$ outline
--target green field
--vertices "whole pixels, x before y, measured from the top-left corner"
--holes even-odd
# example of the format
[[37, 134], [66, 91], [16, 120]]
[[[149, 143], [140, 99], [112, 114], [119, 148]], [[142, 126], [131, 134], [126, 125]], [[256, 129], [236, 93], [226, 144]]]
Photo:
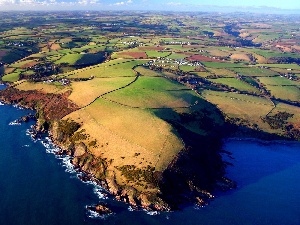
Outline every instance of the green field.
[[208, 68], [222, 68], [220, 69], [225, 68], [236, 68], [247, 67], [243, 64], [239, 63], [235, 63], [221, 62], [203, 62], [204, 66]]
[[196, 102], [198, 98], [193, 91], [183, 90], [185, 87], [176, 83], [170, 81], [164, 78], [154, 77], [140, 77], [136, 82], [125, 88], [109, 94], [104, 97], [110, 100], [130, 107], [147, 108], [169, 108], [188, 107]]
[[242, 75], [247, 76], [255, 77], [268, 76], [272, 76], [277, 75], [279, 74], [275, 72], [264, 68], [250, 67], [246, 67], [248, 68], [232, 68], [231, 70]]
[[170, 59], [183, 59], [187, 57], [188, 57], [188, 55], [179, 53], [175, 53], [171, 52], [173, 53], [167, 57]]
[[135, 71], [140, 73], [141, 76], [154, 77], [161, 77], [164, 75], [160, 72], [154, 71], [146, 68], [142, 66], [139, 66], [135, 68]]
[[239, 80], [235, 78], [219, 78], [215, 79], [211, 79], [209, 80], [215, 83], [218, 83], [223, 84], [241, 91], [253, 92], [254, 93], [259, 93], [258, 89], [249, 84], [244, 81]]
[[187, 72], [191, 71], [195, 71], [195, 66], [185, 65], [183, 65], [178, 68], [181, 70]]
[[146, 51], [145, 51], [149, 59], [150, 58], [155, 58], [162, 57], [166, 57], [172, 53], [170, 52], [163, 52], [148, 50]]
[[56, 64], [60, 64], [65, 63], [71, 65], [75, 65], [77, 61], [81, 59], [83, 56], [83, 54], [67, 54], [65, 55], [55, 62]]
[[293, 86], [280, 86], [266, 85], [267, 90], [269, 90], [274, 97], [277, 98], [293, 101], [299, 101], [300, 97], [300, 91], [299, 87]]
[[284, 86], [299, 86], [300, 88], [300, 82], [297, 82], [284, 77], [276, 76], [272, 77], [259, 77], [258, 80], [262, 83], [267, 85]]
[[300, 66], [297, 64], [257, 64], [254, 66], [259, 66], [259, 67], [261, 66], [273, 68], [280, 68], [287, 69], [300, 70]]
[[18, 69], [13, 72], [8, 74], [7, 74], [2, 77], [2, 80], [5, 82], [15, 82], [19, 80], [20, 73], [24, 70], [20, 70]]
[[108, 62], [100, 64], [96, 66], [88, 67], [74, 71], [71, 72], [67, 74], [65, 74], [71, 78], [88, 78], [92, 76], [97, 77], [121, 77], [132, 76], [136, 76], [136, 74], [134, 70], [133, 69], [136, 65], [140, 65], [148, 61], [141, 60], [115, 59], [117, 60], [112, 60]]
[[298, 54], [294, 53], [284, 53], [277, 51], [273, 51], [258, 49], [252, 49], [254, 50], [250, 50], [257, 54], [262, 56], [266, 58], [281, 57], [288, 57], [297, 58], [299, 57]]

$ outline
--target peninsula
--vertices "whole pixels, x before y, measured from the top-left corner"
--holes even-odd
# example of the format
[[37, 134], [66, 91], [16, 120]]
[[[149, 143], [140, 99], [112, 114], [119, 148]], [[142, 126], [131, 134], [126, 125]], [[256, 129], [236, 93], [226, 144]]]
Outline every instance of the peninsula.
[[[73, 166], [86, 173], [84, 179], [95, 180], [117, 198], [134, 206], [152, 210], [167, 210], [176, 209], [189, 201], [203, 206], [213, 196], [212, 192], [217, 189], [225, 190], [234, 187], [234, 183], [225, 176], [226, 163], [221, 159], [222, 139], [229, 136], [300, 140], [300, 56], [300, 39], [297, 24], [288, 22], [285, 16], [270, 15], [266, 18], [250, 14], [180, 13], [157, 13], [125, 12], [48, 12], [0, 13], [3, 25], [0, 29], [0, 70], [2, 81], [7, 83], [8, 87], [0, 93], [1, 101], [35, 109], [37, 121], [36, 132], [48, 132], [55, 144], [61, 147], [61, 154], [71, 155]], [[300, 18], [294, 16], [292, 20], [300, 22]]]

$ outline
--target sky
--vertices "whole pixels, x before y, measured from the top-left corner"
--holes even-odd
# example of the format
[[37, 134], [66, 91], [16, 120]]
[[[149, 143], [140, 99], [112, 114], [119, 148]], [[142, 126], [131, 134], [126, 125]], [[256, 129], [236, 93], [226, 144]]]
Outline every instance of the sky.
[[300, 0], [214, 0], [216, 1], [208, 0], [0, 0], [0, 11], [7, 10], [69, 10], [135, 10], [151, 10], [174, 11], [226, 11], [226, 9], [234, 8], [237, 11], [245, 11], [258, 8], [259, 10], [273, 8], [278, 8], [286, 10], [300, 11]]

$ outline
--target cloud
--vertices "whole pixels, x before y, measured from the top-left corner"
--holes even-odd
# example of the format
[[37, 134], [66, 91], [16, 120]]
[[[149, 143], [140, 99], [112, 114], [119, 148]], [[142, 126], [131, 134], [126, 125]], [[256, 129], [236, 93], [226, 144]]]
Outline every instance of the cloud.
[[180, 6], [183, 4], [180, 2], [169, 2], [165, 4], [168, 4], [166, 5], [173, 6]]
[[79, 7], [88, 7], [92, 5], [93, 8], [95, 5], [99, 6], [101, 5], [100, 0], [0, 0], [0, 4], [1, 6], [0, 8], [4, 10], [9, 9], [9, 10], [14, 9], [21, 10], [19, 9], [26, 10], [36, 10], [39, 6], [38, 10], [56, 9], [67, 10], [71, 8], [65, 8], [69, 6], [74, 7], [80, 9], [82, 9]]
[[0, 5], [7, 4], [14, 4], [17, 2], [14, 0], [0, 0]]
[[122, 6], [131, 4], [134, 2], [132, 0], [128, 0], [128, 1], [117, 2], [113, 4], [110, 5], [114, 6]]

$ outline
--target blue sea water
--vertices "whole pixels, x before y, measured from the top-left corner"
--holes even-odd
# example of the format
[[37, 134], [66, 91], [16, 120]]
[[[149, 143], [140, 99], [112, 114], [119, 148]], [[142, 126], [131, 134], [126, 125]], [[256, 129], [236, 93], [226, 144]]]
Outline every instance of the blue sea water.
[[[224, 148], [232, 153], [232, 158], [224, 154], [224, 159], [234, 164], [227, 169], [227, 176], [238, 182], [238, 188], [224, 193], [217, 193], [215, 199], [207, 206], [203, 208], [198, 208], [192, 205], [180, 211], [168, 213], [161, 213], [150, 215], [143, 211], [131, 211], [127, 204], [116, 201], [110, 197], [105, 197], [105, 191], [93, 184], [83, 182], [79, 180], [66, 159], [60, 159], [49, 153], [53, 147], [45, 140], [34, 140], [26, 133], [33, 122], [19, 125], [8, 125], [13, 121], [30, 112], [10, 105], [0, 105], [0, 225], [60, 225], [128, 224], [171, 225], [188, 224], [202, 225], [243, 224], [287, 224], [291, 225], [300, 223], [300, 143], [264, 143], [253, 140], [226, 140]], [[113, 209], [115, 213], [105, 218], [94, 218], [87, 210], [85, 206], [95, 204], [101, 202], [108, 203]]]

